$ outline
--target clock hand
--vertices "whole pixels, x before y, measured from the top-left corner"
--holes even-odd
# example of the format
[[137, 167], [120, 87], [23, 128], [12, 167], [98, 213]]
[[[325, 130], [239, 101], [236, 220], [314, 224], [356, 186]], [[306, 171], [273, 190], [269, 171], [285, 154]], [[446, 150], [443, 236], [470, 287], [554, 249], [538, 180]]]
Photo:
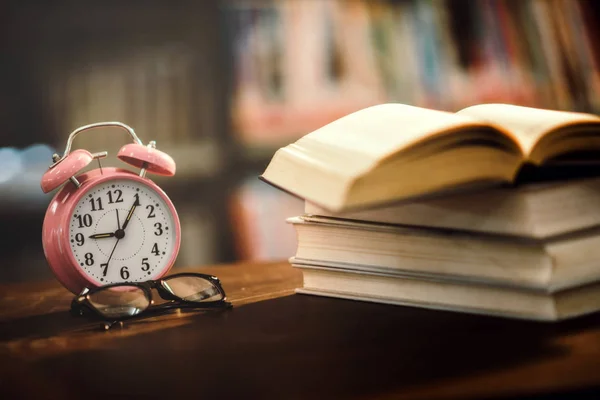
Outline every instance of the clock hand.
[[109, 233], [103, 233], [90, 235], [89, 238], [94, 239], [98, 239], [114, 237], [115, 235], [114, 231]]
[[135, 209], [139, 204], [139, 198], [136, 194], [136, 199], [129, 212], [123, 225], [121, 229], [124, 231], [126, 228], [132, 216]]
[[90, 235], [89, 238], [96, 239], [108, 238], [117, 236], [117, 239], [121, 239], [123, 237], [122, 232], [120, 225], [118, 209], [116, 209], [117, 219], [118, 228], [116, 232], [104, 233]]
[[105, 268], [103, 275], [106, 276], [106, 275], [108, 271], [108, 267], [113, 254], [120, 240], [121, 239], [117, 239], [113, 248], [105, 265], [104, 263], [103, 265]]
[[[119, 242], [124, 236], [124, 232], [121, 228], [120, 225], [118, 209], [116, 209], [117, 222], [118, 228], [114, 233], [108, 234], [112, 237], [116, 237], [117, 239], [110, 254], [106, 263], [101, 264], [101, 267], [104, 268], [103, 272], [103, 276], [106, 276], [108, 272], [108, 269], [110, 261]], [[105, 237], [107, 236], [102, 236]]]

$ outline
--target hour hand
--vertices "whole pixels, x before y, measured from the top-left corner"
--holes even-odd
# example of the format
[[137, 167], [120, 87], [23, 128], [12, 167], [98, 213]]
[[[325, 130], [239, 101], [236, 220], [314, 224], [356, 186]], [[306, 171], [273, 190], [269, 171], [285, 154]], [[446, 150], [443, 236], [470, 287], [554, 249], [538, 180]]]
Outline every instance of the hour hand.
[[115, 235], [114, 231], [109, 233], [103, 233], [90, 235], [89, 238], [94, 239], [98, 239], [114, 237]]

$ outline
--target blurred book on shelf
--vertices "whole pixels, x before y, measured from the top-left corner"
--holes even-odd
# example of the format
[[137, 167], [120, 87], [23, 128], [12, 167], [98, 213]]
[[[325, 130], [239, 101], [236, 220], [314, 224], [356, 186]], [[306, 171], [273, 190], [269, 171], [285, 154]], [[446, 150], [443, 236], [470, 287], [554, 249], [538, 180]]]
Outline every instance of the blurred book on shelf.
[[219, 263], [219, 259], [217, 238], [218, 224], [222, 223], [209, 204], [198, 202], [189, 202], [191, 203], [180, 202], [178, 205], [178, 212], [181, 223], [181, 245], [179, 254], [174, 267], [187, 267], [197, 265], [209, 265]]
[[431, 108], [454, 111], [475, 103], [500, 102], [552, 109], [594, 112], [600, 110], [599, 49], [594, 40], [600, 6], [586, 1], [435, 1], [386, 1], [318, 0], [312, 1], [267, 0], [232, 2], [229, 8], [235, 63], [235, 90], [232, 109], [233, 126], [239, 139], [249, 146], [279, 146], [340, 117], [370, 105], [386, 102], [396, 102]]
[[[150, 48], [142, 48], [118, 59], [95, 61], [83, 54], [78, 62], [71, 69], [49, 72], [51, 89], [46, 100], [55, 117], [56, 129], [64, 140], [64, 144], [69, 133], [80, 126], [103, 121], [119, 121], [131, 126], [145, 144], [152, 140], [156, 141], [157, 147], [171, 155], [177, 161], [177, 177], [195, 178], [215, 175], [220, 167], [219, 149], [210, 126], [211, 118], [198, 118], [199, 114], [205, 117], [206, 105], [215, 100], [205, 93], [193, 94], [195, 77], [203, 74], [203, 70], [197, 68], [191, 50], [182, 45], [173, 44]], [[74, 142], [74, 148], [85, 148], [91, 151], [109, 151], [109, 156], [105, 163], [128, 168], [115, 157], [121, 146], [132, 141], [129, 136], [113, 129], [99, 129], [78, 136]]]
[[236, 253], [239, 259], [256, 261], [285, 260], [296, 251], [296, 237], [293, 227], [286, 223], [285, 219], [290, 215], [295, 215], [304, 211], [304, 202], [296, 198], [291, 197], [252, 177], [244, 180], [231, 197], [229, 206], [230, 212], [230, 218], [234, 235]]
[[[251, 144], [273, 144], [298, 135], [346, 113], [384, 100], [383, 90], [379, 77], [374, 71], [373, 47], [363, 44], [353, 48], [353, 41], [366, 41], [367, 20], [361, 11], [364, 6], [356, 3], [355, 9], [349, 9], [345, 13], [338, 7], [342, 4], [319, 1], [272, 1], [268, 2], [234, 3], [230, 19], [234, 30], [234, 51], [236, 74], [233, 113], [234, 128], [243, 142]], [[347, 64], [348, 58], [353, 58], [353, 63]]]

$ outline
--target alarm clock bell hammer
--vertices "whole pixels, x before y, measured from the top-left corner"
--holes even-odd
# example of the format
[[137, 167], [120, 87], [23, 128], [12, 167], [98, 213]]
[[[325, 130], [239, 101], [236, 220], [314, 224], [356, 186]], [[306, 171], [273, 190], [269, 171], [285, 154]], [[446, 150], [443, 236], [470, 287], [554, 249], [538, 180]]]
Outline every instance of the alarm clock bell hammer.
[[[156, 141], [151, 141], [145, 147], [131, 127], [120, 122], [101, 122], [83, 126], [75, 130], [69, 135], [63, 157], [55, 153], [52, 157], [52, 163], [42, 179], [42, 189], [46, 194], [64, 183], [66, 175], [70, 175], [68, 179], [79, 189], [80, 184], [75, 175], [95, 159], [106, 158], [107, 151], [92, 153], [83, 149], [77, 149], [71, 153], [72, 144], [77, 135], [85, 131], [99, 128], [116, 127], [124, 129], [131, 137], [133, 142], [122, 147], [117, 155], [119, 159], [135, 167], [140, 168], [139, 176], [144, 178], [149, 168], [152, 173], [160, 175], [173, 176], [176, 169], [174, 160], [165, 153], [156, 149]], [[61, 170], [53, 170], [59, 165], [63, 166]]]

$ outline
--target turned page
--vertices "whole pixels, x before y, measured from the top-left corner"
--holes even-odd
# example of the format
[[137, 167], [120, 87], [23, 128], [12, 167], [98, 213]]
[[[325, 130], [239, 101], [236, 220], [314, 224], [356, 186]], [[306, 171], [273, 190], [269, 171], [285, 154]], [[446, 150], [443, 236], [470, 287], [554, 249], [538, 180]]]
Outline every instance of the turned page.
[[559, 128], [579, 123], [600, 123], [600, 117], [591, 114], [533, 108], [506, 104], [480, 104], [463, 109], [457, 112], [458, 115], [469, 116], [498, 126], [515, 135], [515, 139], [520, 143], [522, 150], [526, 157], [530, 155], [533, 149], [540, 139], [549, 132]]
[[306, 135], [295, 143], [307, 149], [325, 146], [332, 149], [337, 149], [342, 151], [359, 152], [377, 160], [388, 156], [439, 133], [450, 132], [457, 129], [475, 127], [490, 129], [485, 122], [470, 117], [448, 112], [428, 109], [395, 103], [389, 103], [369, 107], [347, 115], [324, 126]]

